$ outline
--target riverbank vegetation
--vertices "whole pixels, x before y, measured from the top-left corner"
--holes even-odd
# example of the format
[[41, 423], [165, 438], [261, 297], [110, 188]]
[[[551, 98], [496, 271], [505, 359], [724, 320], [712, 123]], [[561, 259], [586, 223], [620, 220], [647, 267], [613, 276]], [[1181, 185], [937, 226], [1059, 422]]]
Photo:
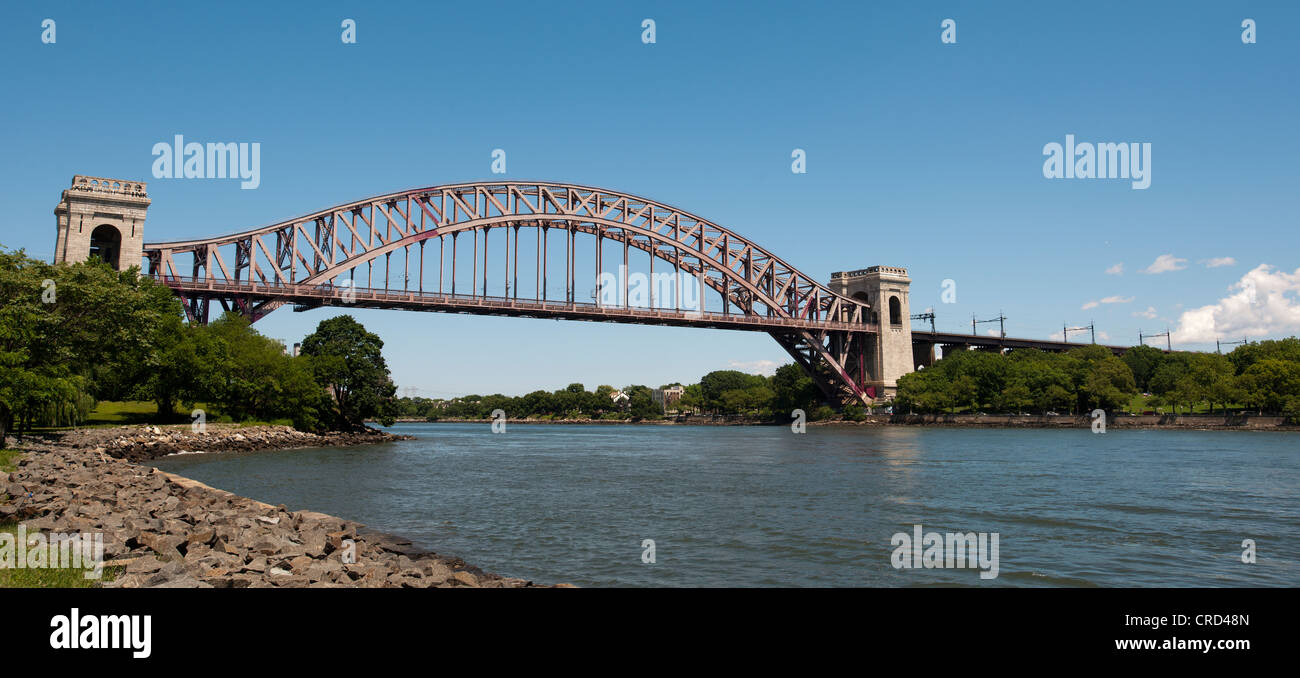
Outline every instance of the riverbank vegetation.
[[183, 405], [183, 422], [197, 403], [204, 403], [204, 420], [265, 421], [289, 420], [300, 430], [345, 430], [360, 427], [367, 418], [390, 423], [395, 388], [381, 353], [383, 342], [348, 315], [328, 319], [304, 340], [302, 355], [291, 356], [281, 342], [261, 335], [241, 316], [229, 313], [207, 325], [186, 323], [182, 307], [170, 290], [133, 270], [118, 272], [98, 261], [52, 265], [0, 247], [0, 448], [4, 447], [10, 430], [83, 424], [99, 401], [153, 401], [155, 423], [174, 421], [177, 405]]
[[[1004, 354], [975, 351], [954, 352], [929, 368], [901, 377], [896, 400], [878, 405], [876, 412], [919, 413], [979, 412], [1012, 414], [1085, 413], [1098, 408], [1113, 412], [1224, 413], [1235, 410], [1274, 414], [1300, 413], [1300, 340], [1290, 338], [1242, 345], [1228, 355], [1189, 352], [1167, 353], [1148, 346], [1135, 346], [1119, 358], [1100, 346], [1083, 346], [1061, 354], [1026, 349]], [[616, 389], [604, 384], [591, 391], [576, 383], [555, 391], [536, 391], [522, 396], [474, 395], [448, 399], [400, 398], [395, 405], [396, 416], [431, 420], [489, 419], [497, 409], [510, 419], [567, 420], [651, 420], [686, 414], [736, 417], [754, 421], [788, 421], [794, 409], [802, 409], [810, 421], [833, 419], [863, 420], [867, 409], [851, 405], [838, 412], [824, 404], [812, 380], [794, 363], [784, 365], [769, 377], [728, 370], [711, 372], [692, 385], [666, 384], [656, 390], [641, 384]], [[669, 395], [673, 386], [681, 389], [680, 398]]]
[[[796, 409], [804, 409], [811, 421], [841, 416], [821, 402], [820, 392], [799, 366], [792, 363], [780, 368], [770, 377], [729, 370], [712, 371], [693, 384], [664, 384], [658, 390], [642, 385], [629, 385], [619, 389], [603, 384], [590, 391], [578, 382], [554, 391], [538, 390], [522, 396], [490, 395], [469, 395], [452, 399], [400, 398], [395, 407], [396, 417], [423, 418], [432, 421], [447, 419], [489, 419], [498, 409], [509, 418], [525, 419], [652, 420], [683, 414], [691, 414], [738, 417], [754, 420], [778, 420]], [[846, 408], [849, 417], [866, 413], [862, 408]]]
[[1100, 346], [1083, 346], [1061, 354], [1022, 349], [1004, 355], [978, 351], [962, 351], [943, 358], [929, 368], [900, 378], [896, 405], [901, 411], [926, 413], [972, 411], [1007, 413], [1081, 413], [1097, 409], [1138, 413], [1159, 410], [1174, 413], [1248, 411], [1273, 414], [1294, 414], [1300, 411], [1300, 339], [1292, 338], [1241, 345], [1229, 354], [1185, 352], [1167, 353], [1148, 346], [1135, 346], [1119, 358]]

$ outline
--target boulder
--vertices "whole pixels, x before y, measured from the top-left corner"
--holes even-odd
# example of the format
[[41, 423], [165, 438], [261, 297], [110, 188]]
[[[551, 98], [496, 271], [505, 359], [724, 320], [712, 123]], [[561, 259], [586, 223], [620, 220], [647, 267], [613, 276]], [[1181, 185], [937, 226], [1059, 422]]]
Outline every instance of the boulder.
[[192, 528], [186, 536], [186, 542], [190, 544], [212, 544], [216, 536], [214, 528], [208, 527], [201, 527], [196, 529]]
[[162, 569], [164, 563], [151, 555], [130, 559], [126, 564], [126, 568], [125, 572], [128, 574], [152, 574]]
[[144, 583], [144, 586], [151, 587], [159, 586], [175, 579], [188, 576], [185, 572], [184, 567], [177, 561], [171, 561], [164, 563], [159, 570], [148, 576]]
[[143, 532], [138, 539], [141, 544], [150, 549], [162, 560], [179, 560], [184, 557], [178, 548], [185, 543], [184, 537], [170, 534], [160, 534], [152, 532]]
[[153, 588], [169, 589], [176, 588], [183, 588], [190, 589], [194, 588], [205, 589], [215, 588], [212, 584], [201, 581], [187, 574], [185, 574], [161, 583], [152, 585]]
[[426, 577], [435, 583], [440, 583], [448, 580], [454, 578], [454, 572], [444, 564], [436, 560], [421, 564]]

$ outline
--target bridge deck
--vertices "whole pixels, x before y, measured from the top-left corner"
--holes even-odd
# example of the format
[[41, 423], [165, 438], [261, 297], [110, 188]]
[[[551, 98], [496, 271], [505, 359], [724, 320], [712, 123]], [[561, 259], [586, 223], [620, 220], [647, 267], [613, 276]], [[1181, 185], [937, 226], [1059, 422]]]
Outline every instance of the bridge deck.
[[878, 332], [878, 325], [728, 313], [683, 311], [659, 308], [614, 306], [585, 302], [547, 301], [492, 296], [315, 285], [271, 284], [172, 277], [159, 279], [178, 294], [216, 299], [240, 297], [273, 300], [296, 305], [298, 311], [325, 306], [408, 310], [629, 323], [655, 325], [703, 327], [749, 331], [810, 330], [843, 330], [872, 333]]

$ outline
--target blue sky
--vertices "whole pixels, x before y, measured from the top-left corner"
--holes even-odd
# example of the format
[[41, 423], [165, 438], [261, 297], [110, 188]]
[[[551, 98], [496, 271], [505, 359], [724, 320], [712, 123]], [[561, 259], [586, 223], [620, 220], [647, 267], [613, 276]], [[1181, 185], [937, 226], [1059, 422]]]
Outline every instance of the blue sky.
[[[75, 173], [149, 181], [146, 241], [209, 236], [265, 224], [362, 197], [412, 187], [490, 178], [491, 150], [507, 150], [508, 178], [569, 181], [625, 191], [673, 204], [736, 230], [813, 276], [879, 264], [906, 266], [913, 278], [912, 311], [935, 307], [940, 328], [969, 329], [970, 316], [1008, 315], [1008, 334], [1041, 338], [1093, 320], [1111, 343], [1135, 344], [1139, 329], [1175, 328], [1175, 342], [1201, 349], [1217, 335], [1285, 336], [1300, 331], [1299, 223], [1300, 6], [1292, 2], [1124, 3], [690, 3], [113, 3], [6, 3], [0, 27], [4, 88], [0, 193], [9, 209], [0, 242], [48, 258], [54, 253], [54, 204]], [[434, 396], [601, 384], [688, 382], [713, 369], [756, 369], [788, 360], [765, 334], [362, 310], [353, 314], [383, 338], [397, 384]], [[191, 140], [260, 142], [261, 186], [241, 191], [237, 180], [153, 179], [151, 148], [176, 134]], [[1069, 134], [1079, 141], [1152, 143], [1152, 185], [1135, 191], [1126, 180], [1044, 179], [1043, 146]], [[278, 311], [258, 323], [261, 332], [293, 343], [330, 313]], [[342, 44], [340, 21], [356, 20], [357, 44]], [[957, 21], [957, 44], [940, 42], [942, 20]], [[789, 171], [794, 148], [807, 152], [807, 174]], [[41, 44], [41, 21], [56, 20], [56, 43]], [[957, 282], [957, 304], [939, 300], [945, 278]], [[1255, 20], [1258, 43], [1243, 45], [1241, 22]], [[656, 21], [656, 44], [641, 43], [641, 21]], [[1164, 254], [1171, 270], [1144, 274]]]

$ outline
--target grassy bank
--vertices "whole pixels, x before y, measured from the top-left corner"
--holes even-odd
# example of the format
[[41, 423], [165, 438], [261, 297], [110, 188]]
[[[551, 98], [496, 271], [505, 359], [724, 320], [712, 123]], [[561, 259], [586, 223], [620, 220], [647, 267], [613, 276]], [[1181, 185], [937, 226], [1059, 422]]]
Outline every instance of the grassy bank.
[[[103, 581], [110, 581], [123, 571], [123, 567], [104, 568], [101, 579], [88, 579], [84, 576], [89, 570], [77, 568], [21, 568], [0, 566], [0, 588], [93, 588]], [[12, 535], [9, 539], [16, 551], [17, 524], [0, 524], [0, 532]]]
[[197, 404], [192, 408], [184, 408], [178, 405], [169, 413], [160, 413], [155, 403], [146, 401], [100, 401], [84, 420], [74, 425], [51, 427], [37, 427], [31, 432], [38, 433], [67, 430], [77, 428], [92, 428], [131, 425], [171, 425], [191, 423], [193, 408], [205, 411], [207, 423], [236, 423], [243, 426], [292, 425], [292, 421], [288, 419], [280, 419], [269, 421], [254, 420], [237, 422], [202, 403]]
[[22, 454], [22, 450], [16, 449], [0, 449], [0, 472], [12, 472], [16, 470], [16, 463], [18, 459]]
[[[0, 473], [12, 472], [16, 470], [16, 463], [23, 451], [16, 449], [0, 449]], [[7, 502], [9, 498], [6, 493], [0, 493], [0, 503]]]

